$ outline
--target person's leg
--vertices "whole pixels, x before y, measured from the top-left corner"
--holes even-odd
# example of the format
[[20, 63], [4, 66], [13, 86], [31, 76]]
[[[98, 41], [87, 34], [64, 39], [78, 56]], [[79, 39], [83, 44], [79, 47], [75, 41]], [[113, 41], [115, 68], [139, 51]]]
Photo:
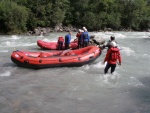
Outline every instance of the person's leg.
[[110, 67], [110, 65], [111, 64], [107, 63], [105, 69], [104, 70], [104, 74], [107, 74]]
[[65, 43], [65, 49], [67, 49], [67, 45], [69, 44]]
[[82, 42], [80, 40], [79, 47], [82, 48]]
[[85, 45], [86, 48], [88, 46], [88, 42], [86, 40]]
[[60, 50], [60, 42], [58, 42], [58, 50]]
[[65, 47], [65, 49], [68, 49], [68, 44], [66, 42]]
[[80, 47], [80, 43], [78, 39], [78, 50]]
[[81, 42], [81, 46], [83, 49], [83, 46], [84, 42], [82, 40]]
[[83, 41], [83, 47], [85, 47], [85, 41]]
[[63, 42], [61, 42], [60, 45], [60, 50], [62, 50]]
[[111, 74], [115, 71], [116, 65], [117, 64], [111, 64]]
[[87, 45], [88, 47], [90, 43], [87, 41]]
[[69, 49], [69, 44], [67, 44], [67, 49]]

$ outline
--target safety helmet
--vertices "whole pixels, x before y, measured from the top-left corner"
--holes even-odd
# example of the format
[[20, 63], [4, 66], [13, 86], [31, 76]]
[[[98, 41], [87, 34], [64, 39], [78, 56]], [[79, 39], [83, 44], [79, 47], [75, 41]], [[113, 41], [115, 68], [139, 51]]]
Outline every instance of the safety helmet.
[[87, 31], [86, 27], [83, 27], [83, 30], [86, 31]]
[[115, 36], [113, 34], [110, 38], [111, 40], [115, 40]]
[[113, 47], [116, 47], [117, 46], [116, 42], [113, 41], [109, 44]]
[[79, 29], [78, 32], [81, 32], [81, 29]]

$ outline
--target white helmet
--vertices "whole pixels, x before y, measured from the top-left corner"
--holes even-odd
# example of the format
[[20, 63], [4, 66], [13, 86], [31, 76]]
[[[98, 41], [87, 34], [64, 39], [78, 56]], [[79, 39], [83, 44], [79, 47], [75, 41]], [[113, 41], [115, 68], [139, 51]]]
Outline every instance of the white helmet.
[[113, 47], [116, 47], [117, 46], [116, 42], [112, 41], [110, 45]]
[[86, 27], [83, 27], [83, 30], [86, 31], [87, 31]]
[[80, 32], [81, 32], [81, 29], [77, 30]]

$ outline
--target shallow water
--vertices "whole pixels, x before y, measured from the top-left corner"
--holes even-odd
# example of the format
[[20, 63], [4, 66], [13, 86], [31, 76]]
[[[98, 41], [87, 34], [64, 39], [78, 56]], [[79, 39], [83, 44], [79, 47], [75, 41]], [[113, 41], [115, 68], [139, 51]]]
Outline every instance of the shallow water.
[[[112, 75], [108, 74], [104, 76], [103, 72], [105, 65], [102, 64], [104, 58], [107, 50], [104, 50], [101, 56], [95, 61], [91, 64], [80, 67], [76, 67], [50, 68], [37, 70], [29, 69], [18, 67], [11, 61], [10, 56], [14, 50], [44, 51], [39, 48], [36, 43], [37, 40], [40, 39], [47, 41], [56, 41], [58, 36], [62, 35], [63, 37], [66, 33], [52, 33], [47, 36], [15, 36], [17, 35], [9, 36], [0, 36], [0, 109], [1, 113], [150, 113], [150, 73], [149, 69], [150, 65], [150, 50], [149, 52], [150, 37], [149, 39], [150, 33], [148, 32], [101, 32], [93, 33], [95, 32], [89, 33], [91, 34], [99, 35], [107, 40], [109, 40], [110, 35], [115, 35], [121, 51], [123, 62], [121, 66], [117, 66], [115, 73]], [[75, 39], [75, 33], [73, 33], [72, 39]]]

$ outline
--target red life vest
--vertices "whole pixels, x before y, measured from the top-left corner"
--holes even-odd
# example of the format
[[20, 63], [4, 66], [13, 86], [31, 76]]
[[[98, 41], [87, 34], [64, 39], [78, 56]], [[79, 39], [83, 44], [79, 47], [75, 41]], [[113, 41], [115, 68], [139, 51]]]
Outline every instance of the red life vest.
[[112, 51], [109, 57], [109, 60], [115, 61], [119, 58], [118, 55], [118, 51]]
[[76, 37], [79, 38], [81, 36], [82, 32], [78, 33], [77, 32]]
[[59, 42], [64, 42], [64, 39], [61, 35], [58, 39]]
[[121, 60], [120, 50], [117, 48], [111, 47], [107, 52], [106, 56], [104, 60], [105, 61], [106, 61], [111, 64], [116, 64], [117, 60], [118, 60], [120, 64], [122, 61], [121, 62], [122, 58]]

